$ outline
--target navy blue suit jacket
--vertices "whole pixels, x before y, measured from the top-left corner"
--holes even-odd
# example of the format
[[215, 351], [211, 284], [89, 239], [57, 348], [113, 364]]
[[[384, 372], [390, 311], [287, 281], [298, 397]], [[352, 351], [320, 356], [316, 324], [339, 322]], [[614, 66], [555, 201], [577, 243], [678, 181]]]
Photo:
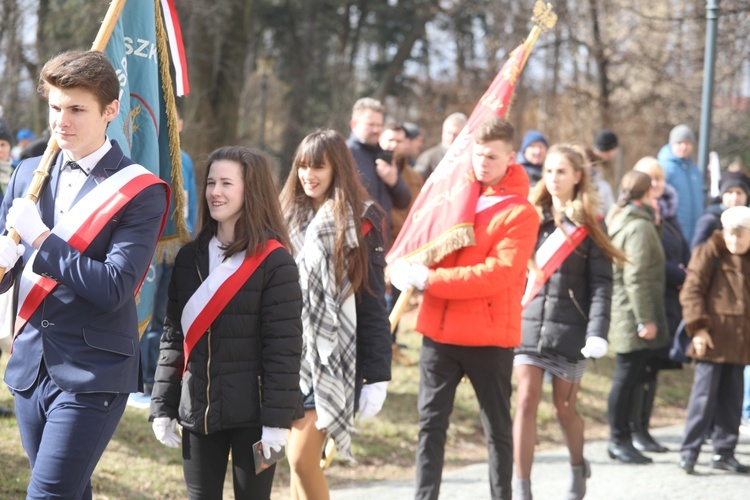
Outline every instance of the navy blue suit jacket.
[[[69, 392], [106, 392], [127, 393], [139, 390], [140, 360], [138, 325], [134, 293], [150, 264], [159, 235], [162, 217], [167, 208], [166, 185], [161, 184], [147, 187], [113, 217], [84, 252], [80, 253], [53, 233], [43, 243], [34, 262], [34, 271], [60, 283], [38, 308], [16, 339], [4, 378], [6, 384], [13, 390], [22, 391], [31, 387], [36, 380], [42, 361], [53, 381], [63, 390]], [[91, 172], [73, 203], [77, 202], [106, 178], [133, 162], [123, 154], [116, 142], [112, 141], [112, 147]], [[0, 209], [0, 227], [4, 228], [6, 215], [14, 199], [25, 195], [39, 161], [38, 157], [20, 163], [12, 177]], [[54, 225], [54, 207], [62, 155], [61, 153], [37, 204], [45, 224], [51, 229]], [[6, 275], [0, 285], [0, 292], [6, 291], [23, 270], [24, 261], [28, 259], [33, 251], [30, 242], [23, 242], [27, 247], [26, 255]]]

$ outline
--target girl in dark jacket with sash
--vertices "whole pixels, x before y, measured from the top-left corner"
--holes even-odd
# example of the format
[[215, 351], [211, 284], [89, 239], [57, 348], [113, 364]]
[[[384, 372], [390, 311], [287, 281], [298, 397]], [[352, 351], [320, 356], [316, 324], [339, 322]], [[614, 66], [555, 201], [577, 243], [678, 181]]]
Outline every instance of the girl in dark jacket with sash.
[[[200, 208], [201, 227], [197, 238], [183, 247], [176, 257], [168, 294], [168, 305], [151, 403], [151, 417], [156, 438], [167, 446], [176, 447], [182, 444], [184, 473], [190, 499], [214, 499], [222, 497], [228, 457], [231, 451], [235, 499], [266, 499], [270, 497], [275, 465], [255, 475], [253, 445], [260, 440], [265, 456], [284, 447], [293, 419], [301, 413], [299, 374], [302, 347], [301, 296], [297, 267], [288, 250], [289, 243], [267, 159], [259, 152], [244, 147], [226, 147], [214, 151], [208, 158], [204, 186], [205, 198]], [[174, 430], [177, 422], [182, 426], [182, 440]]]
[[290, 434], [288, 452], [291, 474], [291, 494], [293, 499], [304, 498], [325, 499], [329, 497], [327, 482], [320, 466], [321, 449], [326, 438], [331, 436], [341, 457], [352, 460], [351, 435], [354, 429], [354, 415], [358, 408], [360, 420], [371, 417], [379, 412], [385, 400], [387, 382], [391, 376], [391, 337], [385, 304], [383, 222], [383, 213], [369, 198], [359, 179], [354, 161], [342, 136], [333, 130], [320, 130], [307, 136], [298, 147], [289, 176], [281, 194], [282, 206], [300, 273], [303, 299], [303, 337], [304, 345], [300, 383], [304, 398], [305, 416], [294, 423]]
[[590, 474], [589, 464], [583, 457], [583, 422], [576, 410], [577, 392], [589, 357], [597, 358], [606, 355], [612, 285], [612, 261], [621, 262], [624, 255], [610, 244], [605, 227], [598, 214], [598, 202], [595, 192], [589, 183], [589, 169], [582, 150], [572, 145], [554, 145], [545, 159], [542, 181], [531, 191], [530, 200], [539, 210], [541, 221], [535, 259], [530, 263], [529, 282], [524, 299], [521, 346], [517, 348], [514, 362], [518, 391], [517, 407], [514, 422], [514, 456], [517, 476], [514, 486], [514, 496], [522, 499], [531, 497], [529, 481], [536, 441], [536, 420], [545, 369], [553, 375], [553, 397], [557, 415], [570, 452], [571, 478], [565, 499], [581, 499], [585, 494], [586, 479]]

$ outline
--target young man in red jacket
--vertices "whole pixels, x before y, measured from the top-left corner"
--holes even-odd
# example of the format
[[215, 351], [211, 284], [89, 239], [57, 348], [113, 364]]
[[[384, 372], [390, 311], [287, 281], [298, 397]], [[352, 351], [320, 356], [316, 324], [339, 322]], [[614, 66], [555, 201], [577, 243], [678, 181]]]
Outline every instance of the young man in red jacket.
[[476, 244], [451, 253], [430, 268], [415, 264], [409, 265], [402, 286], [415, 286], [425, 290], [416, 329], [424, 335], [420, 358], [420, 384], [418, 400], [420, 430], [417, 454], [417, 499], [438, 499], [444, 458], [445, 439], [457, 385], [465, 374], [471, 380], [480, 406], [482, 422], [489, 450], [491, 497], [495, 499], [510, 498], [512, 473], [512, 422], [510, 414], [511, 381], [513, 350], [520, 343], [521, 301], [526, 281], [526, 268], [537, 238], [539, 216], [527, 200], [529, 181], [522, 167], [514, 162], [513, 126], [503, 118], [494, 117], [480, 125], [475, 134], [472, 155], [473, 172], [482, 189], [477, 206], [474, 229]]

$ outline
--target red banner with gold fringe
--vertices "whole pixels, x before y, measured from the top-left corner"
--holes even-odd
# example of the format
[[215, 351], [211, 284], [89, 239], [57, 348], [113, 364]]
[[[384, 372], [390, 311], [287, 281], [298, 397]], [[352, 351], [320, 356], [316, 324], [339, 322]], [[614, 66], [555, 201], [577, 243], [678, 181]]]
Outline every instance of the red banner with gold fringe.
[[477, 202], [480, 192], [480, 184], [476, 181], [471, 162], [472, 136], [479, 125], [492, 116], [505, 116], [515, 87], [526, 60], [527, 51], [532, 50], [525, 43], [514, 50], [476, 106], [463, 129], [435, 170], [428, 179], [417, 197], [407, 218], [387, 257], [389, 263], [399, 258], [405, 258], [410, 262], [428, 265], [441, 259], [455, 250], [474, 244], [473, 228]]

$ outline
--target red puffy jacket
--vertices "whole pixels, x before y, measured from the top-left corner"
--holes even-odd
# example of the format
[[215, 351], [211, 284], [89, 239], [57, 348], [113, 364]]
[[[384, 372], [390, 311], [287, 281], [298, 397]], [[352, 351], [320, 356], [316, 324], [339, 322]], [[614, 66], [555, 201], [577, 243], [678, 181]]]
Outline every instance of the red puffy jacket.
[[453, 252], [432, 267], [415, 329], [436, 342], [467, 346], [496, 346], [508, 348], [519, 346], [521, 336], [521, 300], [526, 282], [526, 270], [536, 242], [540, 216], [526, 199], [529, 191], [529, 180], [519, 164], [511, 164], [499, 184], [485, 189], [482, 196], [499, 196], [518, 195], [522, 198], [497, 212], [489, 221], [477, 222], [474, 228], [476, 244]]

